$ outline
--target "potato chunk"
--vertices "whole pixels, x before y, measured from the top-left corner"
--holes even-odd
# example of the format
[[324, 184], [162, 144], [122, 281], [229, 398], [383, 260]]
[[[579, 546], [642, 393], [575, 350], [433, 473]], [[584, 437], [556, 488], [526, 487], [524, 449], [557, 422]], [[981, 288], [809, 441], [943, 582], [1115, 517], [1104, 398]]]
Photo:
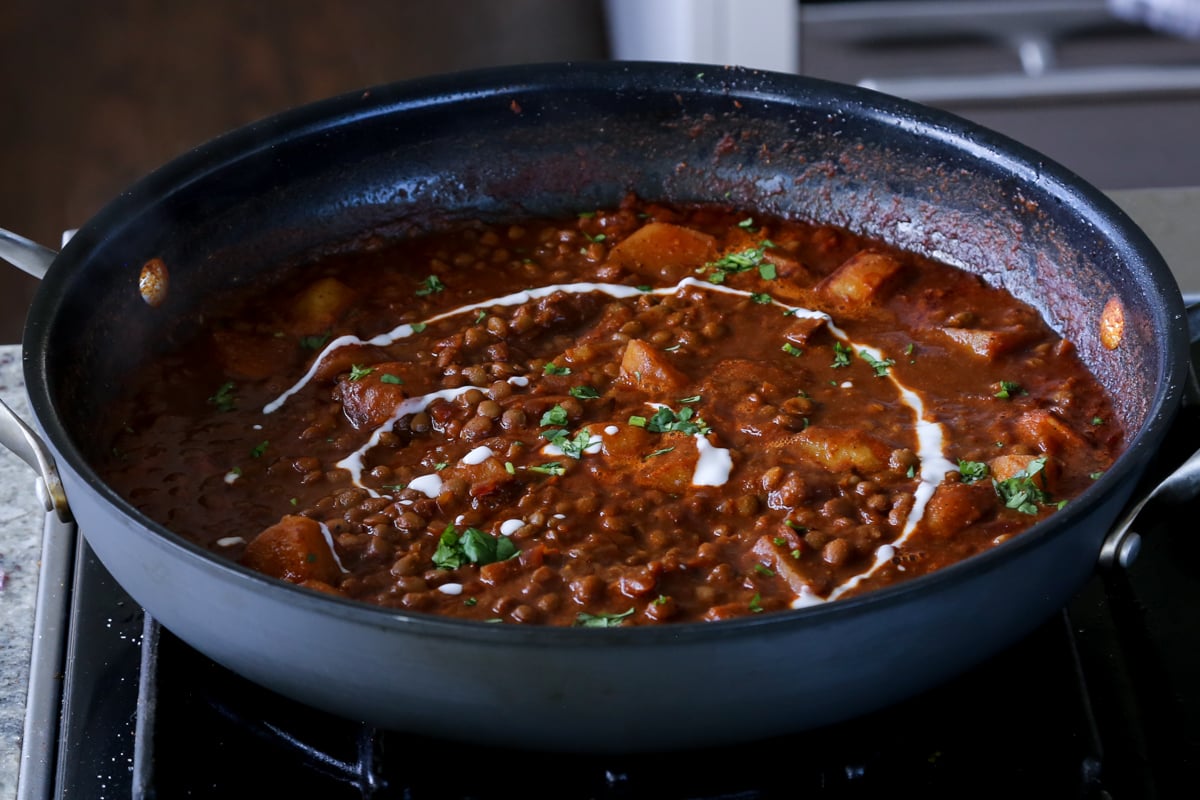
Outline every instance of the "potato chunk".
[[316, 520], [296, 515], [286, 515], [276, 524], [264, 530], [248, 543], [242, 557], [242, 563], [258, 572], [295, 583], [314, 581], [333, 585], [341, 572], [329, 543]]
[[1029, 340], [1029, 332], [1022, 330], [992, 330], [951, 327], [943, 327], [941, 331], [955, 342], [966, 347], [978, 355], [990, 359], [1014, 350]]
[[[814, 590], [814, 585], [798, 568], [798, 562], [792, 552], [800, 552], [798, 546], [781, 537], [762, 536], [755, 543], [752, 550], [765, 566], [769, 568], [786, 583], [791, 591], [798, 596]], [[776, 543], [775, 538], [780, 538], [783, 543]]]
[[938, 486], [925, 509], [925, 525], [932, 534], [939, 537], [951, 536], [965, 529], [997, 507], [997, 496], [989, 482], [971, 483], [946, 483]]
[[1084, 438], [1052, 411], [1041, 409], [1036, 409], [1025, 413], [1016, 422], [1017, 437], [1025, 444], [1038, 448], [1041, 452], [1052, 455], [1056, 455], [1073, 448], [1083, 447], [1085, 442]]
[[668, 394], [677, 393], [688, 385], [689, 381], [686, 375], [668, 362], [667, 358], [663, 353], [644, 341], [635, 339], [628, 342], [621, 361], [619, 377], [621, 381], [628, 385], [648, 392]]
[[388, 421], [402, 401], [408, 397], [402, 376], [409, 365], [397, 363], [383, 363], [351, 372], [340, 379], [338, 384], [344, 414], [356, 429], [368, 429], [377, 427]]
[[771, 445], [788, 449], [797, 452], [831, 472], [843, 472], [854, 469], [864, 473], [881, 470], [887, 465], [891, 449], [883, 442], [861, 431], [849, 429], [813, 427]]
[[650, 222], [613, 247], [608, 260], [646, 278], [672, 283], [679, 281], [715, 258], [717, 250], [715, 240], [712, 236], [681, 226], [660, 222]]
[[317, 333], [327, 330], [347, 311], [353, 306], [357, 299], [357, 293], [348, 286], [335, 278], [328, 277], [317, 280], [306, 289], [294, 300], [291, 311], [293, 323], [298, 330], [307, 333]]
[[870, 250], [863, 250], [850, 257], [819, 284], [818, 290], [827, 298], [837, 303], [849, 306], [875, 303], [902, 268], [902, 264], [888, 255]]

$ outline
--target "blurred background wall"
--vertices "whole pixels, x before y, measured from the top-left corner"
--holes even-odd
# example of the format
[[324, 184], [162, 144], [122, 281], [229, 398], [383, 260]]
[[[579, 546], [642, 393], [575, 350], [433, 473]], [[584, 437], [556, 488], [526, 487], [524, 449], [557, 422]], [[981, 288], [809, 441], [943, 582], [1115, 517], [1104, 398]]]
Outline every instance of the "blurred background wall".
[[[56, 248], [63, 230], [78, 227], [123, 189], [166, 161], [222, 132], [303, 103], [377, 84], [430, 74], [509, 63], [625, 57], [734, 63], [782, 69], [877, 88], [951, 110], [1016, 138], [1066, 165], [1103, 189], [1200, 184], [1200, 42], [1112, 15], [1111, 4], [1144, 6], [1152, 0], [444, 0], [196, 0], [5, 0], [0, 10], [0, 226]], [[0, 342], [17, 342], [36, 281], [0, 263]]]
[[[604, 58], [608, 54], [602, 0], [252, 0], [5, 0], [0, 7], [0, 226], [57, 249], [63, 229], [78, 227], [127, 186], [167, 160], [223, 132], [293, 106], [373, 85], [423, 75], [506, 63]], [[37, 281], [0, 262], [0, 343], [16, 342]]]

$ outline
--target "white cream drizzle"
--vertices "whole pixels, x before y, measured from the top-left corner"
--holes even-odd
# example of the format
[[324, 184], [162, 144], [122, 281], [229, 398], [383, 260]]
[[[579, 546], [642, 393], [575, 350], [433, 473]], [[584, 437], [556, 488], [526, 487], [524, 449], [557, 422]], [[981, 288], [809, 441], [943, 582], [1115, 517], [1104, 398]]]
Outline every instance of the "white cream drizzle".
[[470, 465], [477, 465], [496, 454], [488, 446], [480, 446], [475, 448], [462, 458], [462, 463]]
[[331, 554], [339, 570], [344, 574], [350, 573], [344, 566], [338, 556], [331, 530], [323, 522], [319, 522], [319, 527], [327, 544]]
[[698, 433], [693, 435], [698, 451], [698, 457], [691, 483], [696, 486], [720, 486], [727, 482], [732, 468], [732, 459], [729, 450], [712, 445], [704, 435]]
[[[363, 344], [384, 347], [411, 336], [416, 328], [483, 308], [518, 305], [559, 292], [576, 294], [600, 292], [620, 299], [644, 294], [675, 295], [687, 287], [748, 297], [751, 293], [687, 276], [673, 286], [645, 290], [621, 284], [591, 283], [556, 284], [522, 291], [461, 306], [425, 319], [424, 323], [406, 323], [366, 340], [350, 335], [338, 337], [327, 344], [301, 379], [262, 409], [264, 414], [271, 414], [312, 381], [325, 357], [341, 347]], [[913, 505], [900, 536], [892, 543], [877, 548], [872, 566], [837, 587], [824, 599], [805, 588], [790, 605], [800, 608], [831, 601], [854, 588], [893, 558], [897, 547], [905, 542], [920, 521], [930, 498], [946, 473], [958, 467], [944, 457], [942, 425], [924, 418], [924, 405], [917, 394], [900, 383], [889, 371], [886, 376], [899, 390], [903, 403], [914, 411], [921, 468]], [[337, 463], [350, 472], [354, 483], [378, 498], [379, 494], [361, 483], [364, 456], [399, 418], [424, 410], [436, 398], [450, 400], [469, 390], [484, 388], [468, 385], [408, 398], [398, 404], [391, 417], [373, 431], [366, 444]], [[728, 480], [733, 464], [728, 450], [712, 445], [704, 436], [696, 434], [698, 457], [692, 480], [695, 486], [719, 486]], [[833, 335], [857, 352], [865, 350], [875, 359], [883, 360], [880, 350], [853, 342], [828, 313], [789, 305], [771, 299], [771, 304], [785, 309], [789, 317], [823, 319]], [[415, 478], [407, 486], [432, 498], [439, 494], [443, 484], [436, 472]], [[495, 454], [487, 447], [477, 447], [463, 458], [463, 463], [476, 464]], [[507, 520], [501, 523], [501, 535], [510, 535], [526, 523], [522, 520]], [[601, 452], [601, 437], [593, 433], [584, 453], [593, 454]], [[530, 383], [523, 375], [509, 378], [508, 383], [522, 388]], [[541, 449], [546, 455], [563, 455], [562, 451], [551, 443]], [[453, 584], [444, 584], [439, 590], [454, 594]], [[606, 426], [604, 433], [616, 433], [616, 426]], [[852, 381], [843, 381], [841, 388], [852, 388]], [[331, 549], [333, 539], [325, 530]]]
[[499, 531], [501, 535], [510, 536], [520, 529], [525, 526], [526, 522], [522, 519], [514, 519], [506, 519], [500, 524]]

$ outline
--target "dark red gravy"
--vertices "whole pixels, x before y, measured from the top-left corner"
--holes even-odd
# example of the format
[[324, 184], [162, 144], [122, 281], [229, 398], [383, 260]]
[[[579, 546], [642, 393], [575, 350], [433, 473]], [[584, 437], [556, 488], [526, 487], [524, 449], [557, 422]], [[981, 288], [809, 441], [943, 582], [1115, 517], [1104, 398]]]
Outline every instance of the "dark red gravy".
[[629, 201], [620, 209], [501, 225], [475, 224], [366, 252], [328, 257], [205, 311], [205, 333], [185, 348], [149, 364], [133, 378], [104, 476], [143, 513], [207, 549], [281, 579], [380, 606], [483, 620], [545, 624], [627, 625], [717, 619], [766, 613], [862, 593], [939, 569], [1019, 534], [1081, 493], [1120, 452], [1124, 434], [1103, 391], [1066, 343], [1030, 307], [966, 272], [829, 227], [765, 218], [717, 207], [671, 208]]

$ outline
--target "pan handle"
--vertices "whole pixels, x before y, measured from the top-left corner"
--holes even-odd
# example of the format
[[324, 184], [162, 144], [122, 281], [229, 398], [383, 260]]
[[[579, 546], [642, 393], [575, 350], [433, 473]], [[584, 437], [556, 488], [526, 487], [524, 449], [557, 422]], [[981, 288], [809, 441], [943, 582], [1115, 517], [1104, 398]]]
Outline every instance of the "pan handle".
[[0, 257], [39, 280], [43, 278], [54, 260], [57, 256], [57, 252], [12, 232], [0, 228]]
[[[55, 511], [60, 521], [69, 522], [71, 517], [64, 490], [53, 457], [38, 435], [5, 403], [0, 399], [0, 444], [21, 458], [40, 475], [39, 494], [47, 511]], [[36, 278], [42, 279], [57, 256], [57, 252], [0, 227], [0, 257]]]
[[[1179, 466], [1158, 482], [1130, 506], [1106, 536], [1099, 555], [1099, 563], [1102, 568], [1129, 567], [1137, 557], [1141, 546], [1141, 537], [1133, 527], [1149, 524], [1151, 518], [1160, 516], [1165, 508], [1182, 504], [1200, 495], [1200, 448]], [[1184, 400], [1184, 408], [1200, 408], [1200, 381], [1197, 377], [1197, 365], [1193, 362], [1189, 367]], [[1186, 307], [1190, 336], [1193, 346], [1200, 342], [1200, 301], [1191, 301]]]
[[40, 475], [41, 479], [38, 485], [39, 495], [43, 501], [46, 511], [55, 511], [61, 521], [70, 522], [72, 517], [62, 483], [53, 457], [38, 435], [5, 403], [0, 399], [0, 444], [22, 459]]

